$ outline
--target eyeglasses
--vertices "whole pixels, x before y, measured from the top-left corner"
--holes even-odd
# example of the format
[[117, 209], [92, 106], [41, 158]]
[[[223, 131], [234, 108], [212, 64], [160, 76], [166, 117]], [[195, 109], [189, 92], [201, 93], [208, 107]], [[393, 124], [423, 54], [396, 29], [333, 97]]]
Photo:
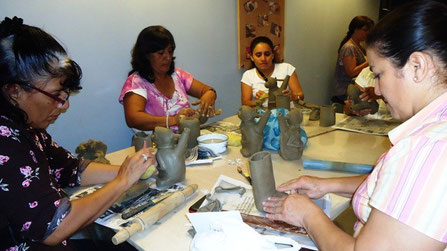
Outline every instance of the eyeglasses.
[[63, 107], [68, 100], [70, 96], [69, 90], [65, 89], [60, 92], [66, 93], [66, 97], [62, 97], [51, 94], [41, 89], [29, 84], [26, 84], [26, 86], [39, 92], [49, 97], [58, 102], [57, 107], [59, 108]]

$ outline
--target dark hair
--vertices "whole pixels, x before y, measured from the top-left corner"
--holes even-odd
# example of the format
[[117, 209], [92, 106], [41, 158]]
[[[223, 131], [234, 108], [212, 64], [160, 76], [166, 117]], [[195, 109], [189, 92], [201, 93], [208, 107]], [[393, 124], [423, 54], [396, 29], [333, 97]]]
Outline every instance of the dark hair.
[[12, 19], [6, 17], [0, 24], [0, 86], [1, 90], [0, 101], [0, 113], [8, 116], [15, 121], [24, 125], [27, 119], [27, 114], [17, 106], [11, 97], [7, 97], [2, 88], [11, 84], [20, 84], [25, 91], [32, 91], [27, 85], [34, 85], [37, 83], [45, 83], [55, 78], [65, 78], [61, 85], [65, 88], [71, 91], [80, 90], [80, 80], [82, 76], [82, 72], [79, 66], [72, 60], [68, 58], [65, 49], [50, 35], [39, 28], [23, 24], [23, 19], [15, 17]]
[[[265, 36], [259, 36], [255, 38], [254, 38], [251, 43], [250, 46], [250, 54], [253, 55], [253, 51], [257, 44], [258, 45], [260, 43], [264, 43], [268, 44], [271, 49], [274, 56], [272, 62], [273, 64], [277, 63], [277, 59], [276, 61], [277, 56], [275, 51], [274, 50], [274, 46], [272, 40]], [[254, 65], [254, 62], [252, 62], [252, 67], [256, 67]]]
[[372, 48], [380, 55], [387, 58], [398, 68], [402, 68], [406, 63], [409, 57], [413, 52], [420, 51], [427, 51], [433, 54], [441, 60], [445, 66], [447, 63], [447, 34], [446, 30], [447, 18], [447, 4], [431, 0], [433, 1], [419, 1], [407, 3], [394, 10], [385, 16], [369, 34], [366, 41], [367, 47]]
[[339, 53], [341, 49], [344, 44], [351, 38], [353, 34], [356, 29], [361, 29], [364, 27], [368, 29], [371, 29], [374, 25], [374, 21], [368, 17], [366, 16], [355, 16], [351, 21], [349, 25], [348, 31], [346, 35], [339, 45], [338, 51]]
[[[134, 46], [132, 50], [132, 57], [131, 61], [132, 69], [129, 73], [129, 75], [136, 72], [142, 77], [152, 83], [155, 81], [154, 74], [150, 61], [148, 57], [150, 53], [153, 53], [164, 49], [170, 45], [175, 49], [176, 45], [173, 37], [171, 33], [165, 28], [161, 26], [149, 26], [141, 31]], [[175, 65], [174, 61], [175, 57], [174, 57], [171, 64], [169, 69], [168, 74], [172, 74], [174, 71]]]

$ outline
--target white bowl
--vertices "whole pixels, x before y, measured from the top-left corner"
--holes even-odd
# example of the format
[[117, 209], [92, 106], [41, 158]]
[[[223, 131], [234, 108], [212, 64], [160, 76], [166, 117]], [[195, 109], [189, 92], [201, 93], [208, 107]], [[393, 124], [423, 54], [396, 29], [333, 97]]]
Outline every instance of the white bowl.
[[197, 139], [199, 146], [203, 146], [207, 148], [212, 150], [215, 153], [219, 154], [225, 152], [227, 147], [228, 137], [227, 135], [215, 133], [210, 133], [212, 134], [208, 134], [200, 136]]

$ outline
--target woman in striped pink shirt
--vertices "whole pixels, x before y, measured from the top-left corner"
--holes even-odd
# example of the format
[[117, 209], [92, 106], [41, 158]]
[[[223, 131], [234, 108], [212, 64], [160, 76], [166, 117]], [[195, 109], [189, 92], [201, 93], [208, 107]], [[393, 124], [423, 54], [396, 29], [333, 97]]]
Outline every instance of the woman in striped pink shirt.
[[[278, 191], [291, 191], [290, 196], [279, 198], [272, 197], [263, 205], [269, 219], [284, 221], [305, 228], [320, 250], [445, 250], [447, 243], [447, 33], [447, 3], [439, 1], [432, 0], [412, 2], [404, 5], [385, 16], [369, 34], [367, 40], [367, 54], [371, 69], [377, 80], [375, 90], [375, 95], [382, 95], [393, 117], [404, 121], [401, 125], [390, 132], [389, 137], [393, 147], [381, 156], [371, 174], [357, 177], [322, 179], [315, 177], [305, 176], [292, 180], [278, 187]], [[337, 227], [309, 198], [318, 198], [330, 192], [353, 198], [353, 207], [358, 220], [355, 226], [354, 236], [350, 236]]]

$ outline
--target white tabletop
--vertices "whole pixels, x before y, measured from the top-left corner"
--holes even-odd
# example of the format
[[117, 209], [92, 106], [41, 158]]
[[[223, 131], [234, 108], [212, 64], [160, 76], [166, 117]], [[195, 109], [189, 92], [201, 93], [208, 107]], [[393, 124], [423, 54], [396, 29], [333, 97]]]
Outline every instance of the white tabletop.
[[[189, 207], [211, 189], [221, 174], [243, 181], [247, 182], [237, 171], [235, 166], [228, 165], [229, 160], [241, 159], [245, 170], [248, 166], [248, 158], [244, 158], [240, 153], [240, 147], [228, 147], [222, 159], [214, 161], [212, 165], [187, 166], [185, 185], [199, 184], [199, 191], [183, 205], [174, 210], [154, 225], [130, 238], [128, 241], [139, 250], [189, 250], [191, 238], [187, 232], [189, 228], [189, 222], [185, 215]], [[373, 165], [380, 155], [389, 148], [390, 143], [387, 137], [362, 134], [337, 130], [333, 131], [329, 128], [318, 127], [318, 121], [310, 121], [309, 125], [304, 127], [309, 136], [308, 145], [303, 154], [304, 157], [315, 159]], [[312, 170], [303, 170], [302, 165], [302, 160], [292, 161], [285, 161], [276, 152], [272, 152], [272, 157], [275, 180], [277, 185], [302, 175], [312, 175], [322, 177], [336, 177], [354, 175], [347, 173]], [[334, 218], [349, 206], [349, 199], [331, 193], [331, 218]], [[134, 152], [133, 146], [107, 155], [112, 164], [121, 164], [128, 154]], [[234, 116], [223, 120], [238, 124], [238, 118]], [[337, 114], [337, 120], [344, 116]]]

